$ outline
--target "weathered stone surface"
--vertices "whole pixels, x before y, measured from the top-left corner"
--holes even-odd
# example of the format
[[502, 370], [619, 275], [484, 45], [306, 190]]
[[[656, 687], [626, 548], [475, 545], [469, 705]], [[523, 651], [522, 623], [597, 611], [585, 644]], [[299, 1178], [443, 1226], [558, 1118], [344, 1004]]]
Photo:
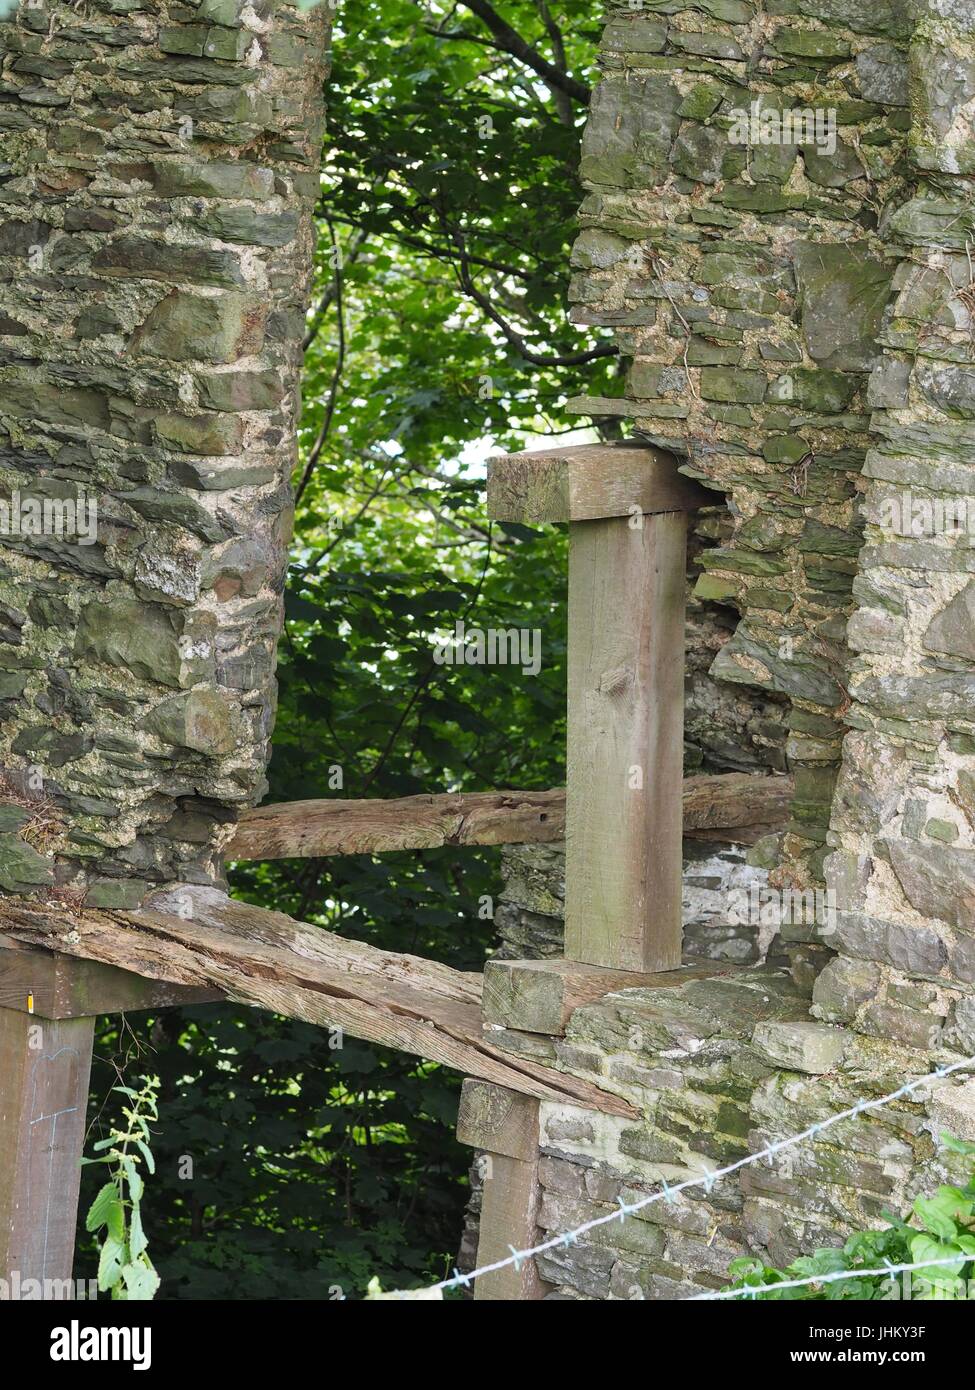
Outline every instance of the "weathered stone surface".
[[835, 1070], [842, 1063], [850, 1042], [850, 1035], [844, 1030], [833, 1029], [821, 1024], [808, 1022], [784, 1023], [768, 1022], [758, 1024], [753, 1035], [753, 1043], [760, 1053], [771, 1061], [790, 1070], [813, 1074], [819, 1074]]
[[28, 893], [53, 882], [53, 862], [39, 853], [29, 844], [12, 833], [0, 833], [0, 886], [12, 893]]
[[236, 745], [230, 704], [218, 692], [207, 687], [200, 687], [158, 705], [147, 718], [147, 727], [166, 742], [176, 747], [185, 747], [212, 757], [229, 753]]
[[947, 922], [965, 933], [975, 933], [975, 850], [891, 839], [888, 843], [892, 866], [909, 903], [925, 916]]
[[810, 356], [825, 368], [843, 371], [869, 370], [880, 352], [876, 341], [890, 288], [892, 268], [860, 250], [837, 244], [798, 242], [792, 248], [797, 280], [801, 298], [801, 327]]
[[263, 344], [269, 307], [256, 296], [228, 292], [213, 297], [175, 289], [157, 304], [133, 335], [129, 351], [177, 361], [201, 360], [222, 363], [230, 363], [259, 352]]
[[75, 657], [91, 659], [126, 669], [135, 675], [171, 686], [179, 686], [182, 663], [180, 644], [181, 630], [174, 614], [161, 606], [119, 599], [114, 601], [89, 603], [81, 612], [75, 644]]

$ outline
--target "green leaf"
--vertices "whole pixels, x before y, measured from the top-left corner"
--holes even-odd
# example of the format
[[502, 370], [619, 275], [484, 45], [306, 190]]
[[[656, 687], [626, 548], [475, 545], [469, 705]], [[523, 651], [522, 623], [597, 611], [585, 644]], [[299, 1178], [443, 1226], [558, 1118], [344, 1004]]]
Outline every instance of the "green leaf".
[[98, 1289], [103, 1292], [113, 1289], [118, 1282], [127, 1254], [125, 1243], [109, 1235], [101, 1249], [98, 1267]]
[[120, 1206], [118, 1191], [115, 1182], [109, 1182], [100, 1189], [89, 1208], [86, 1218], [86, 1229], [92, 1233], [102, 1227], [110, 1224], [113, 1208]]
[[120, 1160], [127, 1179], [129, 1194], [134, 1204], [138, 1204], [142, 1198], [144, 1190], [144, 1184], [135, 1161], [131, 1155], [126, 1155]]
[[953, 1216], [956, 1203], [942, 1195], [932, 1198], [918, 1197], [913, 1204], [914, 1210], [927, 1230], [945, 1240], [951, 1240], [956, 1236], [958, 1228]]
[[152, 1265], [145, 1257], [126, 1263], [121, 1272], [124, 1285], [124, 1298], [133, 1301], [147, 1301], [152, 1300], [160, 1285], [160, 1277]]
[[146, 1143], [142, 1140], [137, 1138], [134, 1141], [141, 1153], [146, 1163], [147, 1168], [150, 1175], [155, 1175], [155, 1162], [151, 1151]]
[[131, 1255], [135, 1258], [143, 1254], [149, 1244], [143, 1228], [141, 1216], [141, 1210], [139, 1206], [133, 1206], [130, 1215], [130, 1224], [129, 1243]]

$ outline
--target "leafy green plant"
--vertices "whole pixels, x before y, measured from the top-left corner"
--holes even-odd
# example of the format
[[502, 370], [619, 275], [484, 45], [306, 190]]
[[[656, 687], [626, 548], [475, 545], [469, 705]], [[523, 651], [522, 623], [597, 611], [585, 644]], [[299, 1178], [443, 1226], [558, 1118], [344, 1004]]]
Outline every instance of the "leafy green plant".
[[[842, 1248], [826, 1248], [799, 1258], [782, 1271], [750, 1256], [734, 1260], [729, 1267], [730, 1289], [749, 1289], [780, 1282], [849, 1272], [850, 1277], [796, 1288], [771, 1289], [753, 1295], [756, 1299], [832, 1301], [843, 1300], [889, 1300], [901, 1297], [901, 1287], [894, 1274], [860, 1273], [894, 1266], [952, 1260], [938, 1267], [912, 1271], [911, 1298], [921, 1301], [966, 1299], [975, 1273], [975, 1165], [965, 1188], [942, 1184], [933, 1197], [917, 1197], [907, 1220], [883, 1213], [889, 1224], [881, 1230], [853, 1233]], [[942, 1142], [953, 1152], [970, 1157], [975, 1156], [975, 1144], [943, 1135]]]
[[148, 1241], [142, 1225], [141, 1208], [144, 1186], [139, 1168], [143, 1160], [150, 1175], [155, 1172], [149, 1122], [158, 1118], [157, 1100], [160, 1080], [155, 1076], [144, 1078], [141, 1090], [116, 1085], [112, 1090], [128, 1099], [129, 1104], [121, 1106], [125, 1124], [113, 1127], [108, 1136], [94, 1144], [95, 1151], [102, 1151], [99, 1157], [82, 1159], [82, 1163], [90, 1165], [104, 1164], [110, 1168], [110, 1179], [99, 1190], [87, 1213], [86, 1229], [97, 1236], [102, 1231], [98, 1268], [98, 1289], [117, 1300], [152, 1300], [159, 1286], [160, 1279], [147, 1252]]

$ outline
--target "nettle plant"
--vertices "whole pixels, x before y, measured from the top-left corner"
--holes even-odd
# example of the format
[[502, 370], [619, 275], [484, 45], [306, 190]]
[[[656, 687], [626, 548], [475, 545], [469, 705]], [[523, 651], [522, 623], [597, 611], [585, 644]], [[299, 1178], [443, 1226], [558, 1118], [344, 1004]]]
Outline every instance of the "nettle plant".
[[[750, 1256], [737, 1259], [729, 1265], [730, 1289], [749, 1289], [784, 1281], [849, 1272], [849, 1278], [792, 1288], [772, 1289], [751, 1295], [760, 1300], [896, 1300], [907, 1297], [918, 1301], [961, 1300], [975, 1297], [975, 1162], [966, 1188], [942, 1184], [933, 1197], [917, 1197], [907, 1220], [884, 1212], [888, 1225], [880, 1230], [854, 1233], [841, 1248], [826, 1248], [799, 1258], [782, 1271]], [[902, 1275], [860, 1272], [943, 1260], [951, 1262], [938, 1267], [913, 1270]], [[941, 1141], [952, 1152], [975, 1158], [975, 1144], [944, 1134]]]
[[157, 1099], [160, 1083], [158, 1077], [142, 1077], [143, 1087], [137, 1091], [127, 1086], [117, 1086], [112, 1089], [129, 1102], [121, 1107], [124, 1124], [112, 1128], [108, 1136], [92, 1146], [100, 1157], [82, 1158], [82, 1164], [106, 1164], [110, 1171], [109, 1181], [98, 1191], [87, 1213], [86, 1228], [99, 1239], [98, 1288], [100, 1292], [109, 1291], [114, 1300], [152, 1300], [161, 1281], [147, 1252], [148, 1242], [142, 1225], [141, 1208], [144, 1186], [139, 1166], [144, 1162], [149, 1175], [155, 1172], [149, 1123], [158, 1119]]

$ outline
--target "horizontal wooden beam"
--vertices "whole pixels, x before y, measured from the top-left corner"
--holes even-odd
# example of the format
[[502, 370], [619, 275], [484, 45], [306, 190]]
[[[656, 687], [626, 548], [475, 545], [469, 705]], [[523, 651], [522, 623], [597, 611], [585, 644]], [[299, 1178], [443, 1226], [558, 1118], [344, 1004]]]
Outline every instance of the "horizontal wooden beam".
[[457, 845], [491, 845], [559, 840], [565, 835], [565, 796], [564, 789], [533, 792], [506, 791], [412, 796], [394, 799], [316, 800], [273, 804], [245, 812], [225, 853], [228, 859], [268, 859], [386, 852]]
[[487, 511], [493, 519], [531, 524], [584, 521], [611, 517], [691, 510], [722, 504], [724, 498], [679, 473], [676, 457], [651, 445], [596, 445], [568, 446], [501, 456], [488, 460]]
[[[317, 800], [272, 804], [245, 812], [225, 853], [229, 860], [262, 860], [386, 852], [457, 845], [486, 845], [556, 842], [565, 838], [565, 788], [537, 792], [508, 791], [420, 796], [393, 799]], [[790, 777], [719, 774], [686, 778], [683, 784], [683, 819], [685, 836], [746, 843], [785, 826], [794, 783]]]
[[485, 1034], [481, 1019], [482, 976], [410, 955], [387, 952], [255, 906], [239, 903], [212, 889], [180, 884], [154, 895], [142, 910], [127, 913], [69, 909], [12, 898], [0, 898], [0, 932], [19, 942], [135, 972], [152, 980], [219, 990], [229, 999], [330, 1028], [363, 1040], [389, 1046], [535, 1098], [574, 1104], [626, 1117], [638, 1113], [627, 1101], [525, 1056], [508, 1054]]
[[92, 960], [75, 960], [22, 944], [0, 934], [0, 1007], [53, 1019], [89, 1017], [118, 1012], [130, 1012], [218, 1001], [224, 997], [219, 991], [207, 988], [179, 986], [166, 981], [154, 980]]

